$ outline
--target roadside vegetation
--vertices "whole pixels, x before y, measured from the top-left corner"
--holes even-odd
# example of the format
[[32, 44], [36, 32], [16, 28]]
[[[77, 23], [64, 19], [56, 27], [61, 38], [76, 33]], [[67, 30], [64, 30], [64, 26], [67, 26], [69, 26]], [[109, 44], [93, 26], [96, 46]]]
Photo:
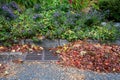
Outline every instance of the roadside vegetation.
[[[48, 39], [65, 39], [71, 42], [72, 42], [73, 45], [75, 41], [82, 40], [96, 40], [101, 43], [108, 43], [113, 42], [119, 38], [120, 38], [120, 31], [119, 27], [114, 26], [113, 22], [119, 22], [120, 20], [120, 1], [118, 0], [0, 0], [0, 42], [1, 48], [5, 49], [1, 46], [10, 47], [11, 47], [19, 43], [19, 41], [27, 39], [31, 39], [36, 42], [42, 40], [43, 38]], [[58, 54], [64, 55], [64, 57], [61, 57], [62, 61], [65, 64], [75, 66], [82, 69], [86, 68], [92, 70], [96, 71], [115, 72], [120, 72], [120, 49], [119, 45], [115, 46], [104, 45], [98, 44], [100, 45], [88, 44], [84, 44], [78, 48], [74, 47], [72, 48], [68, 45], [64, 53], [64, 50], [62, 52], [58, 50], [57, 51], [61, 52]], [[86, 62], [85, 59], [88, 59], [86, 60], [91, 62], [87, 65], [88, 63], [81, 64], [81, 62]], [[101, 22], [106, 22], [106, 25], [102, 25]], [[85, 52], [85, 55], [80, 56], [79, 53], [84, 54]], [[64, 58], [68, 58], [70, 60], [64, 60]], [[7, 47], [5, 50], [1, 51], [0, 52], [6, 51]], [[103, 51], [99, 53], [98, 50]], [[100, 64], [96, 64], [100, 62], [102, 63]], [[63, 47], [62, 49], [64, 49], [64, 46]], [[72, 61], [72, 63], [68, 63], [71, 62]], [[115, 63], [115, 65], [112, 64]]]

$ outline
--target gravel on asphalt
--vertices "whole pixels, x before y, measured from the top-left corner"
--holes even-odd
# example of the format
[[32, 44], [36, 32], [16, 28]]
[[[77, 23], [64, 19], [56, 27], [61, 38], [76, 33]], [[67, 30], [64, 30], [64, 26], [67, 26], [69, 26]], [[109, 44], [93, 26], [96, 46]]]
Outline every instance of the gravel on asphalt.
[[71, 67], [64, 66], [60, 65], [57, 65], [55, 61], [40, 62], [38, 61], [26, 61], [22, 64], [19, 64], [9, 63], [10, 67], [9, 72], [8, 70], [9, 74], [9, 75], [5, 77], [1, 78], [0, 79], [1, 80], [120, 80], [120, 73], [99, 73], [90, 71], [86, 71]]

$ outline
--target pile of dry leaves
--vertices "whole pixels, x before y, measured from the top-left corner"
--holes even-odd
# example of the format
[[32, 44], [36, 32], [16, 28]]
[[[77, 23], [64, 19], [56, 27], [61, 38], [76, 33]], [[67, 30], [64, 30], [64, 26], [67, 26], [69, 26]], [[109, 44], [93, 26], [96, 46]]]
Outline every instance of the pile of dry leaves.
[[60, 63], [65, 65], [68, 66], [72, 66], [82, 69], [86, 70], [90, 70], [100, 72], [118, 72], [119, 74], [120, 70], [120, 46], [116, 45], [112, 45], [98, 44], [100, 43], [96, 44], [84, 42], [79, 40], [80, 41], [78, 41], [65, 45], [64, 46], [55, 48], [56, 52], [60, 54]]
[[0, 46], [0, 52], [20, 52], [24, 53], [30, 51], [39, 51], [43, 50], [43, 48], [39, 46], [26, 44], [22, 45], [18, 44], [14, 44], [14, 45], [10, 47]]

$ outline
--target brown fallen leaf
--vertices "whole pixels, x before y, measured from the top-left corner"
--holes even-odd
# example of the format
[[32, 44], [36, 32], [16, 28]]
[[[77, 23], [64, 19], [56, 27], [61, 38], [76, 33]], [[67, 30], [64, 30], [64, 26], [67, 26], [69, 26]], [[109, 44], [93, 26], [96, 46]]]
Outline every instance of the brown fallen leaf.
[[22, 64], [24, 61], [21, 59], [15, 59], [17, 60], [12, 60], [12, 62], [18, 64]]
[[3, 49], [5, 48], [2, 46], [0, 46], [0, 50]]
[[16, 50], [11, 50], [11, 52], [16, 52]]

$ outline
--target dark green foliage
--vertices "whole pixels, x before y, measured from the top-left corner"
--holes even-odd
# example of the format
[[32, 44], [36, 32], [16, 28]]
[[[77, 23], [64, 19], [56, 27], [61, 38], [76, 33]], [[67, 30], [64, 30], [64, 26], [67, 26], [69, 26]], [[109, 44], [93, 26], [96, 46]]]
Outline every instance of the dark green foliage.
[[[120, 0], [99, 0], [99, 6], [100, 8], [104, 13], [106, 13], [106, 17], [108, 20], [113, 20], [113, 21], [120, 21]], [[107, 12], [107, 13], [106, 12]]]
[[28, 13], [33, 11], [29, 10], [19, 16], [17, 19], [11, 22], [12, 26], [13, 26], [11, 32], [13, 36], [15, 36], [16, 39], [20, 39], [25, 38], [23, 39], [30, 38], [31, 38], [37, 34], [39, 29], [40, 29], [40, 25], [36, 25], [38, 24], [34, 22], [36, 21], [33, 20], [33, 15], [34, 14]]
[[14, 1], [18, 4], [21, 5], [22, 5], [28, 8], [29, 7], [33, 7], [35, 3], [37, 3], [38, 0], [5, 0], [0, 3], [8, 3]]
[[73, 9], [80, 11], [81, 10], [89, 6], [90, 1], [88, 0], [71, 0], [70, 3]]
[[[0, 16], [0, 42], [5, 45], [8, 46], [10, 42], [11, 44], [12, 42], [11, 28], [12, 26], [9, 21], [8, 21], [2, 16]], [[8, 44], [7, 45], [7, 43], [8, 43]]]
[[47, 10], [48, 8], [48, 10], [51, 9], [59, 7], [60, 8], [63, 10], [66, 10], [70, 7], [68, 6], [69, 4], [67, 0], [3, 0], [5, 1], [1, 0], [3, 1], [0, 0], [1, 5], [3, 3], [8, 3], [14, 1], [18, 4], [22, 6], [25, 6], [27, 8], [33, 7], [34, 5], [39, 4], [43, 7], [42, 8]]
[[35, 4], [34, 6], [34, 10], [35, 12], [39, 12], [42, 11], [41, 5], [39, 4]]

